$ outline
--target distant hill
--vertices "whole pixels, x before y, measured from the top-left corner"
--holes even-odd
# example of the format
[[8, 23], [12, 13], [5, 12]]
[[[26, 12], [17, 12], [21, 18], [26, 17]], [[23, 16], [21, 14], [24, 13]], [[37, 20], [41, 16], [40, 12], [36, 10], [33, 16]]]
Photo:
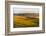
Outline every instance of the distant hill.
[[14, 16], [20, 16], [31, 17], [39, 18], [39, 13], [22, 13], [20, 14], [14, 14]]

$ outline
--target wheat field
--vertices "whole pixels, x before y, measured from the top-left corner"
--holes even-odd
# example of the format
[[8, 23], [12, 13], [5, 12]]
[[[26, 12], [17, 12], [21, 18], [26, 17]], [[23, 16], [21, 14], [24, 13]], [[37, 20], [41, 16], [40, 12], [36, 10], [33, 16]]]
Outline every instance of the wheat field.
[[19, 27], [38, 27], [39, 25], [39, 18], [31, 17], [19, 16], [13, 16], [13, 26], [14, 28]]

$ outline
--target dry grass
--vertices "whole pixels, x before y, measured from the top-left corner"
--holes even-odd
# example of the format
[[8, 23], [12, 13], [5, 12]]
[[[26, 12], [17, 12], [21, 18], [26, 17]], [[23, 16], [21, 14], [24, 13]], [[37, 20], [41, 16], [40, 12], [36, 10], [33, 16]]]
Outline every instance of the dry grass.
[[32, 17], [34, 18], [29, 18], [22, 16], [13, 16], [14, 28], [17, 27], [35, 27], [39, 26], [39, 18], [36, 18]]

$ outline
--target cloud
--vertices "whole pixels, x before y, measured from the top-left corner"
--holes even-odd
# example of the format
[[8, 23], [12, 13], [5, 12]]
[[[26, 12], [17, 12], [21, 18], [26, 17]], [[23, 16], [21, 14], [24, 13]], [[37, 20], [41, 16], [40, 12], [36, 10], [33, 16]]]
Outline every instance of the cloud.
[[39, 9], [37, 8], [15, 8], [13, 11], [13, 13], [39, 13]]

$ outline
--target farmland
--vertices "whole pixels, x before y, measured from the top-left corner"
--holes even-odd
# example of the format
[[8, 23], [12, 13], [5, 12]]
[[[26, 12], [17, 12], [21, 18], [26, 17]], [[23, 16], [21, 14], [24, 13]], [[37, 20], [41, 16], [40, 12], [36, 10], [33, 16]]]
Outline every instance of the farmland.
[[14, 28], [19, 27], [38, 27], [39, 25], [39, 18], [35, 17], [34, 17], [22, 16], [17, 15], [15, 16], [14, 14], [13, 19], [13, 24]]

